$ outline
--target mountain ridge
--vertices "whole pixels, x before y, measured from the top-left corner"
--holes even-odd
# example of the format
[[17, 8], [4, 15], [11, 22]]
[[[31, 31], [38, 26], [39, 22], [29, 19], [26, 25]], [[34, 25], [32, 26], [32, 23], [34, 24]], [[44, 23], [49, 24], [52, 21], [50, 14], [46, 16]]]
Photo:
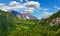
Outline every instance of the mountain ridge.
[[60, 9], [59, 11], [55, 13], [45, 20], [47, 25], [49, 23], [52, 21], [54, 20], [52, 19], [59, 18], [60, 18]]
[[[0, 36], [35, 36], [36, 35], [36, 36], [57, 36], [60, 35], [60, 25], [53, 25], [53, 26], [48, 25], [48, 23], [45, 24], [45, 22], [50, 21], [49, 19], [53, 20], [51, 18], [45, 20], [44, 18], [42, 21], [45, 21], [45, 22], [39, 23], [40, 20], [38, 21], [38, 20], [24, 20], [24, 19], [21, 19], [13, 15], [12, 13], [9, 13], [9, 12], [0, 11]], [[55, 16], [52, 16], [53, 19], [54, 19], [53, 17], [55, 17], [59, 15], [60, 16], [60, 12], [57, 15], [55, 14]], [[49, 23], [50, 23], [50, 22]]]
[[18, 17], [19, 18], [26, 20], [29, 19], [38, 19], [38, 18], [28, 13], [22, 13], [12, 10], [7, 11]]

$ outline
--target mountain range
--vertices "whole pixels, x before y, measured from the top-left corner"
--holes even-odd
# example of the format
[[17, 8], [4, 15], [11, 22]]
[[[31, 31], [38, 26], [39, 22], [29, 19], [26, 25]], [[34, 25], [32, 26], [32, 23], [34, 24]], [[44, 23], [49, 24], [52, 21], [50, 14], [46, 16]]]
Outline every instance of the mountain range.
[[17, 17], [25, 20], [30, 19], [38, 19], [38, 18], [28, 13], [22, 13], [12, 10], [7, 11], [9, 12], [16, 16]]
[[[54, 36], [57, 35], [55, 36], [60, 35], [60, 25], [49, 26], [48, 24], [50, 24], [54, 19], [57, 20], [56, 18], [60, 18], [60, 11], [59, 11], [56, 13], [52, 15], [48, 18], [44, 19], [41, 19], [41, 21], [36, 19], [32, 20], [28, 20], [24, 19], [25, 18], [27, 17], [26, 16], [30, 15], [28, 16], [32, 16], [30, 14], [26, 13], [19, 13], [16, 11], [11, 11], [5, 12], [0, 10], [0, 36], [36, 36], [34, 35], [38, 36], [42, 35], [40, 36], [46, 36], [51, 35], [49, 36]], [[25, 17], [23, 19], [23, 17], [24, 15]], [[17, 17], [17, 15], [18, 15], [18, 16]], [[34, 16], [34, 18], [35, 18], [35, 17]], [[52, 34], [53, 34], [54, 35], [52, 35]]]

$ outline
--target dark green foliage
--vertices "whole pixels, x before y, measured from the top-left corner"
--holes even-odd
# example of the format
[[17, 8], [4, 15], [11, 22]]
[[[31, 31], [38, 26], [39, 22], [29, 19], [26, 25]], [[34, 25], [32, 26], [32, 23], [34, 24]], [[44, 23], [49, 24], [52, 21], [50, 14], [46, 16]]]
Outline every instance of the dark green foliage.
[[[45, 23], [49, 23], [52, 19], [53, 19], [57, 17], [57, 16], [60, 17], [59, 13], [60, 15], [60, 11], [57, 13], [53, 15], [47, 19], [35, 20], [25, 20], [18, 18], [11, 13], [5, 12], [0, 10], [0, 36], [60, 36], [60, 24], [58, 24], [51, 26]], [[54, 17], [53, 18], [53, 16], [54, 16]], [[47, 22], [47, 21], [48, 21], [49, 22]]]

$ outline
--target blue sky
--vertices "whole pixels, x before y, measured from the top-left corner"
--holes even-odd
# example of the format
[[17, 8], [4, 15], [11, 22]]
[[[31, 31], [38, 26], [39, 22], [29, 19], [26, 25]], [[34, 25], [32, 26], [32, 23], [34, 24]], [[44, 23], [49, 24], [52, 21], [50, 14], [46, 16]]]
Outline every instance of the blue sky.
[[[45, 18], [45, 17], [48, 17], [59, 10], [60, 10], [60, 0], [29, 0], [29, 3], [31, 3], [31, 1], [34, 1], [34, 3], [38, 2], [37, 4], [41, 4], [36, 6], [39, 6], [38, 8], [35, 8], [36, 5], [34, 5], [34, 7], [29, 8], [30, 11], [32, 11], [33, 9], [34, 8], [34, 10], [33, 13], [30, 13], [29, 11], [28, 13], [29, 13], [34, 16], [38, 17], [38, 18]], [[4, 6], [11, 6], [9, 4], [12, 3], [12, 1], [16, 1], [16, 2], [19, 2], [20, 6], [22, 6], [25, 3], [26, 4], [26, 1], [25, 0], [23, 0], [22, 4], [20, 4], [20, 2], [21, 0], [0, 0], [0, 3], [6, 4]], [[16, 8], [14, 10], [18, 11], [18, 12], [26, 12], [26, 10], [29, 10], [25, 8], [22, 9], [21, 7], [17, 9]], [[1, 7], [1, 4], [0, 4], [0, 7]], [[23, 7], [25, 7], [23, 6]], [[32, 10], [31, 9], [32, 8]], [[18, 5], [19, 6], [19, 5]], [[15, 6], [14, 7], [15, 7]], [[26, 9], [26, 10], [25, 9]]]

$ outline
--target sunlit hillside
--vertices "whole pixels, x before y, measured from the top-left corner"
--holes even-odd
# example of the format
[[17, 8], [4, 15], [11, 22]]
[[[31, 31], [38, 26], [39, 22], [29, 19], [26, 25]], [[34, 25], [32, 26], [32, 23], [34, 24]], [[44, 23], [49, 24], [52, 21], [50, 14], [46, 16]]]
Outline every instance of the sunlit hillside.
[[[59, 11], [48, 18], [47, 19], [37, 20], [24, 20], [15, 16], [11, 13], [2, 11], [0, 9], [0, 36], [59, 36], [60, 34], [60, 23], [58, 24], [52, 25], [54, 26], [49, 25], [50, 22], [55, 18], [60, 17], [60, 14], [59, 16], [60, 12], [60, 11]], [[47, 21], [48, 21], [48, 22], [47, 23]]]

